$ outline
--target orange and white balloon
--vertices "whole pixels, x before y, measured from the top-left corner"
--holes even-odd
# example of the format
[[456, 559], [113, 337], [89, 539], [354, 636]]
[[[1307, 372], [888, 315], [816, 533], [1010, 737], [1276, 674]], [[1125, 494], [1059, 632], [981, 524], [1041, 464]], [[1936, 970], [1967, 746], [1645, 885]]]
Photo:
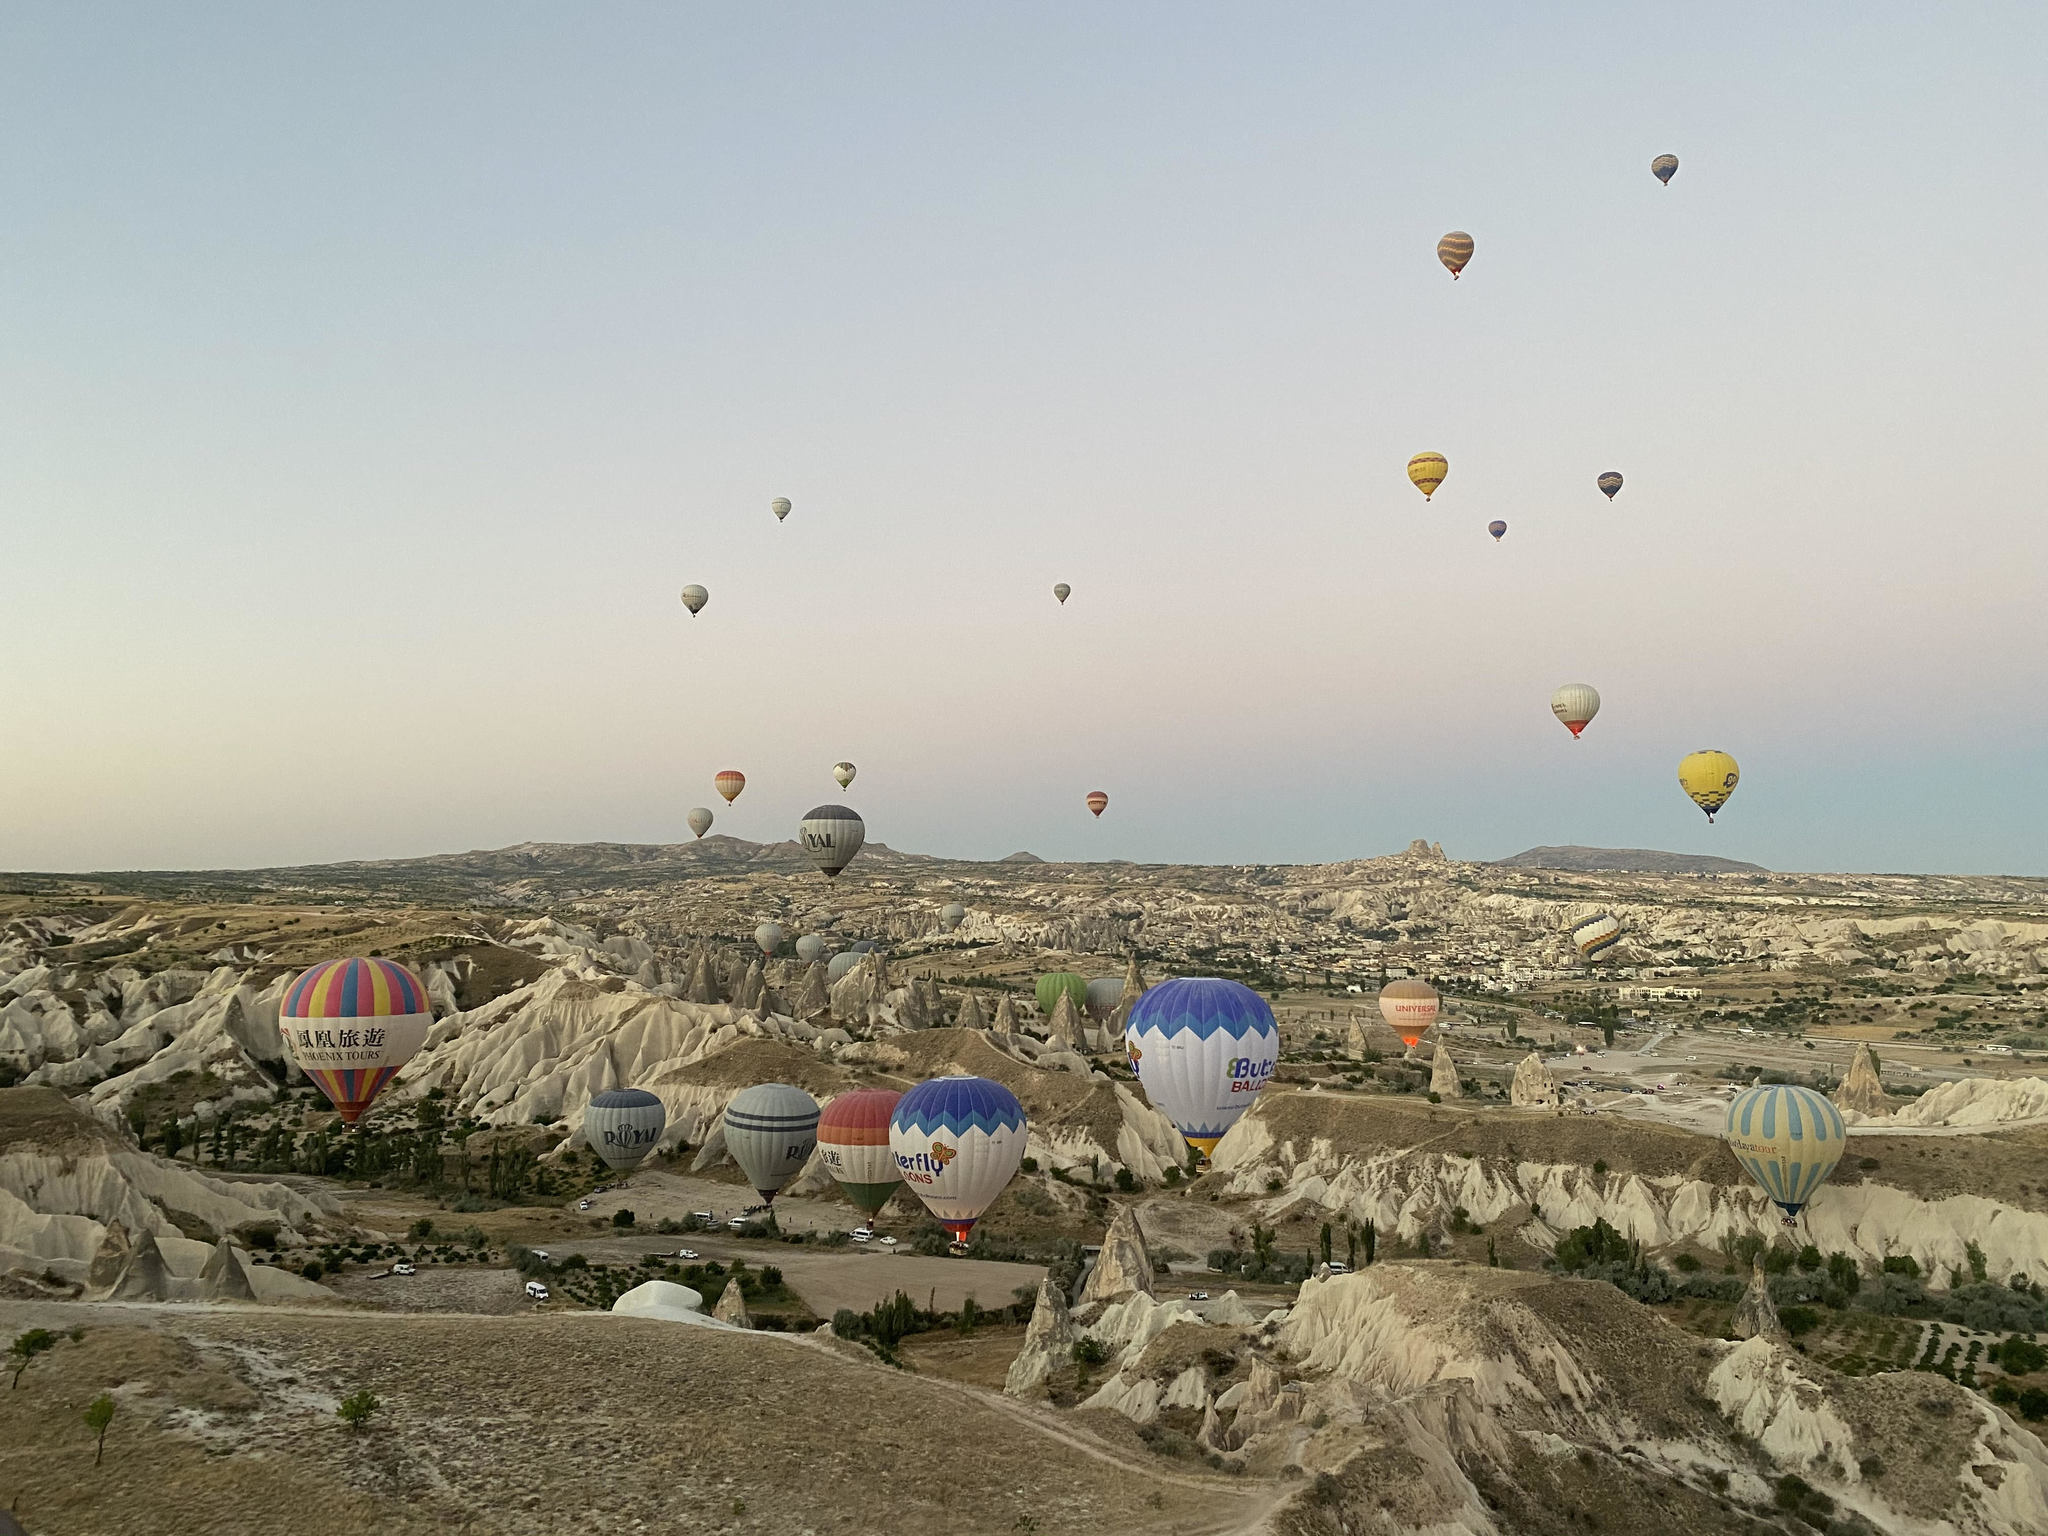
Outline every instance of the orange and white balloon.
[[1569, 683], [1559, 687], [1553, 694], [1550, 708], [1576, 739], [1598, 713], [1601, 706], [1600, 695], [1591, 685], [1583, 683]]

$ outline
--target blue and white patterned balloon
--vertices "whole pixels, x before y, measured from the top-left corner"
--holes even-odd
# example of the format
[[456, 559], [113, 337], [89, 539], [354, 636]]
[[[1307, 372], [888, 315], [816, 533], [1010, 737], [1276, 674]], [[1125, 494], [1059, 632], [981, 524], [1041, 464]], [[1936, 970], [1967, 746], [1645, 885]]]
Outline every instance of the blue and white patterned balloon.
[[949, 1076], [921, 1082], [898, 1101], [890, 1121], [890, 1149], [903, 1180], [959, 1245], [1015, 1174], [1025, 1154], [1029, 1126], [1021, 1105], [1012, 1092], [994, 1080], [972, 1076]]
[[1780, 1084], [1754, 1086], [1739, 1093], [1729, 1105], [1725, 1138], [1738, 1160], [1774, 1202], [1786, 1212], [1789, 1224], [1837, 1165], [1846, 1147], [1846, 1127], [1836, 1106], [1818, 1092], [1800, 1086]]
[[1241, 983], [1215, 978], [1175, 978], [1148, 991], [1131, 1007], [1124, 1040], [1132, 1065], [1150, 1102], [1171, 1120], [1190, 1144], [1206, 1157], [1272, 1078], [1279, 1051], [1279, 1034], [1272, 1011], [1264, 999]]

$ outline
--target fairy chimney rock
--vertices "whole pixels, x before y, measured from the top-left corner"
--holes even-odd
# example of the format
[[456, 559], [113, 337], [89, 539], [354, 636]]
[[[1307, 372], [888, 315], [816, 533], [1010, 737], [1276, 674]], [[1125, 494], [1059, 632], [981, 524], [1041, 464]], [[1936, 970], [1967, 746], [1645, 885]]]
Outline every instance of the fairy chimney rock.
[[1538, 1054], [1532, 1051], [1516, 1068], [1511, 1090], [1511, 1103], [1515, 1106], [1555, 1107], [1560, 1102], [1557, 1085]]
[[1456, 1099], [1463, 1096], [1455, 1063], [1446, 1046], [1440, 1041], [1436, 1047], [1431, 1073], [1430, 1092], [1445, 1100]]
[[1868, 1115], [1889, 1114], [1894, 1107], [1883, 1086], [1878, 1066], [1868, 1044], [1859, 1042], [1845, 1078], [1834, 1094], [1833, 1100], [1840, 1108]]
[[1049, 1021], [1049, 1042], [1079, 1052], [1085, 1049], [1079, 1020], [1071, 992], [1062, 988]]
[[1105, 1303], [1141, 1292], [1153, 1296], [1153, 1266], [1133, 1206], [1125, 1205], [1120, 1207], [1105, 1236], [1099, 1255], [1079, 1294], [1076, 1305], [1084, 1307], [1093, 1302]]
[[714, 1318], [740, 1328], [752, 1329], [752, 1322], [744, 1302], [740, 1279], [734, 1275], [728, 1282], [713, 1311]]
[[1752, 1277], [1731, 1321], [1730, 1330], [1737, 1338], [1747, 1339], [1757, 1337], [1781, 1340], [1788, 1338], [1770, 1296], [1768, 1279], [1760, 1257], [1753, 1261]]
[[968, 989], [964, 993], [955, 1021], [955, 1027], [962, 1029], [984, 1030], [987, 1026], [973, 989]]
[[1028, 1396], [1037, 1392], [1051, 1373], [1070, 1359], [1072, 1348], [1079, 1336], [1060, 1288], [1049, 1277], [1040, 1281], [1037, 1299], [1022, 1349], [1009, 1367], [1004, 1390], [1007, 1395]]
[[1009, 993], [1005, 992], [1000, 998], [990, 1028], [994, 1034], [1013, 1035], [1018, 1031], [1013, 1001]]

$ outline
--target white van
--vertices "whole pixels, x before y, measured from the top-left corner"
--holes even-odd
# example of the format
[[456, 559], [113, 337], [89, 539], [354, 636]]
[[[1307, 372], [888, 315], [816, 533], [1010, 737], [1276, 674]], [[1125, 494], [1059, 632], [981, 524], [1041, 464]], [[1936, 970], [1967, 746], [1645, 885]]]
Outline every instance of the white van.
[[525, 1286], [525, 1293], [528, 1298], [535, 1301], [545, 1301], [550, 1299], [549, 1287], [542, 1282], [536, 1280], [527, 1282]]
[[872, 1229], [868, 1227], [861, 1227], [853, 1230], [849, 1235], [852, 1242], [865, 1243], [871, 1241], [875, 1235]]

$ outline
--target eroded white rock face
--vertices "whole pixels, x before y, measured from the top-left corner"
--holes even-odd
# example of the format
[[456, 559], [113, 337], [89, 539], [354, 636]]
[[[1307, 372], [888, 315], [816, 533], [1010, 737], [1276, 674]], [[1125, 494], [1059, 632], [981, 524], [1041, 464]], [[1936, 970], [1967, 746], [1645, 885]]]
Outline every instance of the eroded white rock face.
[[1717, 1406], [1779, 1463], [1807, 1471], [1827, 1463], [1847, 1480], [1856, 1481], [1858, 1457], [1853, 1433], [1831, 1404], [1825, 1390], [1800, 1372], [1796, 1354], [1768, 1337], [1758, 1335], [1733, 1348], [1708, 1375], [1708, 1390]]
[[2027, 1077], [2008, 1079], [1971, 1078], [1942, 1083], [1920, 1097], [1894, 1109], [1865, 1111], [1844, 1106], [1844, 1119], [1854, 1125], [1876, 1127], [1959, 1127], [1986, 1126], [2048, 1117], [2048, 1079]]

